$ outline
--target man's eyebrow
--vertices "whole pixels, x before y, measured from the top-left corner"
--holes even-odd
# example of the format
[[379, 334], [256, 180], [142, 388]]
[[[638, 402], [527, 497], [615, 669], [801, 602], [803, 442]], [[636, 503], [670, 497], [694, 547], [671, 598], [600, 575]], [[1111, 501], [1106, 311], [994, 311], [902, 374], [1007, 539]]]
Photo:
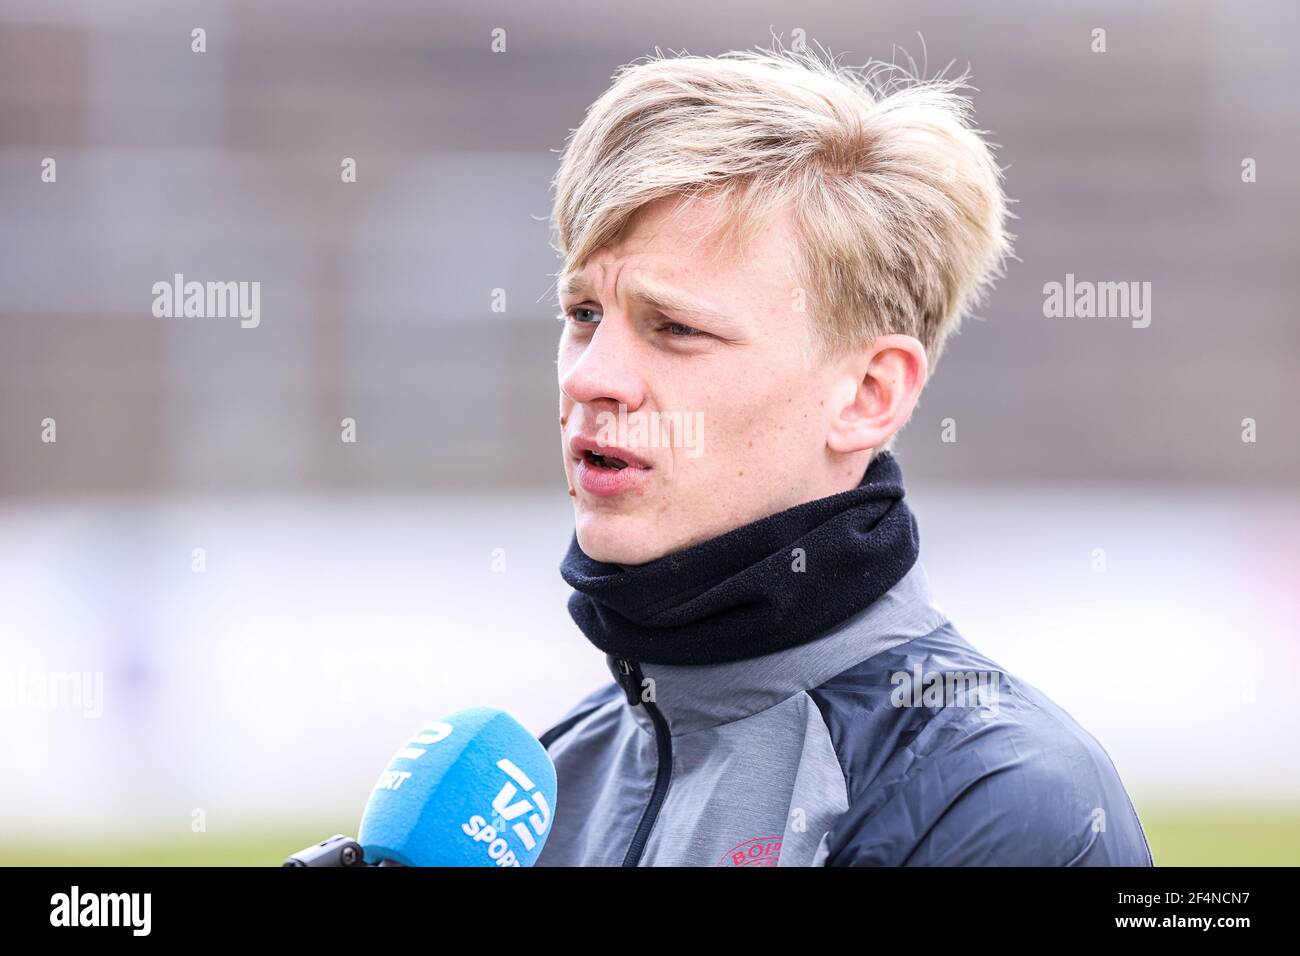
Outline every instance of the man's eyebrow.
[[[664, 286], [655, 286], [632, 279], [625, 288], [629, 296], [665, 312], [724, 320], [728, 319], [727, 315], [716, 307], [687, 293]], [[571, 276], [559, 282], [559, 295], [593, 295], [592, 287], [581, 276]]]

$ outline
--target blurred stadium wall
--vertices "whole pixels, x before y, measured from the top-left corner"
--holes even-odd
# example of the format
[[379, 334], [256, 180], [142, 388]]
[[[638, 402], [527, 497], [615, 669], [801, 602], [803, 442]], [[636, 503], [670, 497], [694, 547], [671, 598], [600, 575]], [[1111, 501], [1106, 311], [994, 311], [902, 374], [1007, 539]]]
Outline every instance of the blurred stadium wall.
[[[548, 185], [564, 138], [619, 65], [659, 48], [711, 54], [802, 34], [849, 62], [913, 58], [927, 74], [971, 67], [978, 121], [1000, 146], [1020, 254], [983, 310], [951, 344], [898, 448], [922, 527], [923, 557], [945, 608], [980, 649], [1053, 696], [1103, 742], [1132, 791], [1161, 861], [1298, 861], [1300, 758], [1297, 754], [1300, 338], [1300, 64], [1293, 50], [1300, 9], [1288, 2], [890, 3], [565, 3], [284, 2], [6, 2], [0, 16], [0, 679], [0, 862], [54, 856], [135, 861], [131, 845], [180, 860], [278, 859], [305, 836], [352, 829], [376, 772], [420, 720], [475, 703], [505, 706], [538, 732], [607, 676], [601, 658], [568, 622], [557, 565], [572, 529], [558, 452]], [[261, 282], [261, 322], [154, 318], [152, 285], [179, 272], [188, 279]], [[1152, 323], [1043, 317], [1043, 285], [1066, 278], [1152, 284]], [[100, 675], [102, 700], [52, 707], [12, 688], [69, 674]], [[341, 419], [356, 419], [357, 443], [340, 442]], [[357, 182], [341, 183], [343, 159], [356, 159]], [[40, 181], [45, 157], [57, 160], [57, 182]], [[206, 30], [206, 53], [191, 52], [192, 29]], [[57, 443], [40, 441], [45, 418], [57, 421]], [[1257, 442], [1240, 440], [1245, 418], [1257, 422]], [[505, 30], [506, 51], [491, 52], [493, 29]]]

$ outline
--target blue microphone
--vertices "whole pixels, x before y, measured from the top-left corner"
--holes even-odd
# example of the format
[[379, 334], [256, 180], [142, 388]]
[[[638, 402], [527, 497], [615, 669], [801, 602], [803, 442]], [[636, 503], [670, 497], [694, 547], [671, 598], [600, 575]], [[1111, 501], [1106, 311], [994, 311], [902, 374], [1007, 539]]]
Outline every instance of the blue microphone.
[[351, 866], [374, 865], [434, 866], [532, 866], [544, 847], [553, 814], [557, 787], [554, 766], [541, 743], [513, 718], [501, 710], [480, 707], [460, 711], [422, 727], [394, 756], [379, 777], [363, 815], [357, 842], [338, 835], [287, 859], [284, 866]]

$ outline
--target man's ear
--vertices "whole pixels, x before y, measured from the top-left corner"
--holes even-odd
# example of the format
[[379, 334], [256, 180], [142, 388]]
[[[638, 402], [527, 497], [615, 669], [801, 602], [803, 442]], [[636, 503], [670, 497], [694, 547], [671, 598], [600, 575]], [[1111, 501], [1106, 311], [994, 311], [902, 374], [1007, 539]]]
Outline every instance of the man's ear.
[[846, 372], [850, 377], [838, 400], [827, 441], [830, 450], [840, 454], [850, 454], [879, 447], [904, 426], [912, 413], [928, 377], [928, 363], [924, 348], [919, 340], [911, 336], [892, 334], [879, 337], [851, 358]]

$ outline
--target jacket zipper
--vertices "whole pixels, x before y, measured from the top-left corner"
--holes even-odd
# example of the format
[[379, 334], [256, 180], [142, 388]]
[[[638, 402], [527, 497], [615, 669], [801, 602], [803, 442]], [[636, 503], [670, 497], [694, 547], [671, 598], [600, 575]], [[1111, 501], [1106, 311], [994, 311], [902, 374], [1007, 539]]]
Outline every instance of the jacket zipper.
[[657, 753], [657, 769], [653, 791], [639, 823], [622, 865], [626, 867], [637, 867], [668, 789], [672, 763], [672, 744], [666, 719], [655, 703], [641, 700], [643, 674], [639, 663], [621, 658], [615, 658], [619, 682], [625, 692], [629, 706], [643, 705], [654, 724]]

